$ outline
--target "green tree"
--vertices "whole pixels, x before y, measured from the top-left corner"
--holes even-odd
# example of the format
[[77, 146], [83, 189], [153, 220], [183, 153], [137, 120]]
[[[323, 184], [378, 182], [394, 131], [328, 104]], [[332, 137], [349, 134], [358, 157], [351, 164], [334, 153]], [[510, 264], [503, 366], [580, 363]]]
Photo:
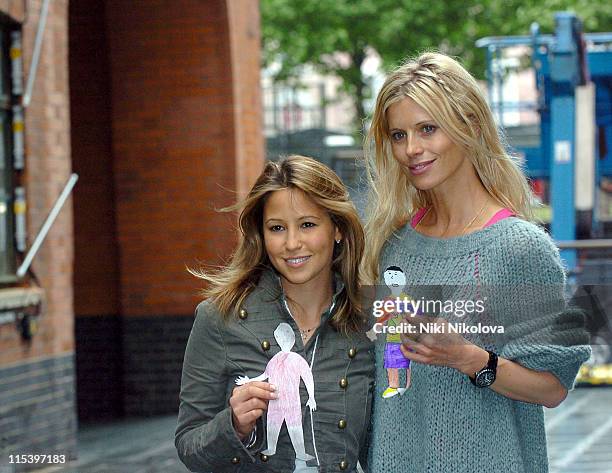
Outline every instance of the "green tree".
[[573, 10], [582, 18], [586, 31], [607, 31], [612, 29], [612, 3], [606, 0], [444, 0], [261, 0], [262, 24], [265, 64], [276, 62], [281, 66], [275, 79], [282, 80], [297, 76], [303, 65], [310, 64], [323, 73], [337, 75], [342, 81], [342, 88], [354, 101], [357, 123], [365, 117], [364, 100], [370, 97], [372, 92], [360, 69], [370, 49], [376, 51], [381, 57], [386, 68], [397, 64], [408, 57], [426, 49], [435, 49], [460, 57], [466, 67], [479, 77], [484, 77], [485, 53], [475, 47], [475, 41], [482, 36], [528, 34], [530, 25], [534, 21], [540, 22], [542, 32], [552, 32], [554, 25], [553, 12], [563, 10]]

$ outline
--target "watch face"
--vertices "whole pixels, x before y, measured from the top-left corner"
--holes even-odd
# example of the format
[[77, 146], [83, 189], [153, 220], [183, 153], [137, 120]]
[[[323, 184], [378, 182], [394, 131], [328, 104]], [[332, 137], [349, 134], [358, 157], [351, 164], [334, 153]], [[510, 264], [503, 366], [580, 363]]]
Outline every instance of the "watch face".
[[491, 385], [495, 381], [496, 377], [495, 372], [491, 369], [485, 368], [478, 373], [475, 380], [477, 385], [481, 387], [486, 387]]

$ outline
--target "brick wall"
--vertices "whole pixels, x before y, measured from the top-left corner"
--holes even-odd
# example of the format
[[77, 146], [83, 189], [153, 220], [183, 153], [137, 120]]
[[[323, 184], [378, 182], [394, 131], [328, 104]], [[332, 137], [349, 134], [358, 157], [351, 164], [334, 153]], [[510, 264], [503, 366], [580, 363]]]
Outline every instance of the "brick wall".
[[19, 2], [12, 0], [0, 0], [0, 12], [6, 15], [16, 22], [23, 23], [25, 16], [26, 8], [26, 4], [30, 4], [34, 2]]
[[[0, 468], [8, 465], [8, 455], [27, 454], [66, 454], [66, 461], [76, 458], [76, 419], [74, 413], [74, 362], [72, 354], [63, 356], [54, 356], [28, 362], [0, 367]], [[37, 468], [41, 465], [30, 465], [29, 469]], [[27, 471], [24, 464], [18, 471]]]
[[191, 315], [200, 283], [187, 274], [184, 265], [197, 265], [198, 261], [216, 264], [229, 254], [234, 244], [233, 216], [220, 215], [214, 210], [232, 203], [254, 180], [263, 165], [259, 79], [259, 20], [256, 2], [236, 2], [183, 0], [170, 10], [165, 2], [107, 2], [104, 10], [99, 2], [82, 0], [71, 5], [71, 79], [74, 167], [81, 175], [80, 187], [75, 191], [76, 247], [77, 262], [75, 272], [76, 310], [78, 315], [106, 315], [120, 312], [124, 315]]
[[[27, 219], [30, 244], [66, 183], [71, 170], [69, 134], [69, 110], [67, 72], [67, 2], [60, 0], [51, 3], [37, 77], [30, 105], [26, 112], [25, 128], [26, 142], [26, 164], [25, 180], [28, 209]], [[39, 325], [39, 332], [30, 344], [24, 344], [13, 328], [1, 327], [0, 364], [23, 361], [36, 357], [72, 353], [74, 348], [72, 272], [73, 254], [72, 225], [72, 204], [69, 198], [33, 262], [32, 268], [45, 292], [45, 309]], [[39, 9], [39, 2], [27, 2], [29, 20], [23, 27], [23, 53], [26, 77], [32, 52]]]
[[75, 336], [77, 341], [76, 354], [77, 397], [78, 417], [80, 421], [89, 422], [118, 418], [124, 416], [123, 401], [124, 392], [123, 383], [123, 357], [122, 340], [123, 334], [122, 319], [117, 316], [84, 316], [75, 318]]
[[69, 52], [70, 79], [71, 143], [74, 171], [80, 175], [79, 183], [74, 192], [75, 233], [74, 237], [75, 251], [74, 285], [75, 295], [75, 313], [79, 316], [118, 315], [118, 255], [115, 230], [114, 189], [112, 167], [110, 72], [109, 68], [105, 16], [105, 3], [97, 0], [71, 1], [69, 7], [70, 29]]
[[[113, 392], [121, 398], [120, 412], [148, 414], [176, 406], [181, 362], [200, 283], [185, 274], [185, 264], [218, 263], [228, 255], [235, 242], [234, 217], [216, 214], [215, 209], [234, 202], [237, 195], [243, 194], [261, 168], [263, 157], [258, 80], [259, 29], [256, 3], [248, 0], [179, 0], [171, 6], [161, 1], [101, 2], [71, 2], [71, 65], [72, 110], [69, 103], [68, 48], [68, 1], [51, 1], [35, 89], [26, 116], [27, 169], [24, 176], [28, 202], [28, 226], [31, 241], [71, 173], [70, 111], [73, 125], [74, 168], [82, 175], [74, 196], [75, 221], [71, 198], [66, 204], [31, 267], [45, 292], [45, 303], [38, 333], [30, 344], [22, 341], [13, 326], [0, 326], [0, 417], [3, 422], [2, 454], [24, 452], [36, 448], [62, 450], [74, 456], [76, 423], [74, 400], [74, 305], [82, 317], [78, 324], [80, 376], [90, 393], [97, 390], [95, 372], [117, 382]], [[23, 55], [27, 76], [42, 0], [0, 1], [0, 12], [23, 24]], [[83, 397], [92, 407], [98, 399]], [[74, 287], [72, 264], [77, 257]], [[109, 396], [109, 409], [117, 408]]]
[[125, 317], [123, 323], [123, 333], [124, 339], [123, 354], [124, 386], [124, 402], [123, 407], [126, 414], [143, 416], [178, 412], [180, 382], [184, 350], [193, 323], [194, 317], [155, 316], [153, 317]]
[[[90, 379], [99, 348], [105, 344], [110, 353], [104, 358], [104, 372], [120, 372], [121, 382], [110, 387], [122, 391], [122, 405], [109, 411], [143, 415], [176, 410], [182, 358], [201, 284], [186, 272], [185, 265], [220, 264], [229, 254], [236, 241], [233, 216], [220, 214], [214, 210], [232, 204], [252, 183], [264, 164], [259, 79], [259, 4], [250, 0], [179, 0], [171, 6], [161, 1], [100, 2], [84, 0], [71, 3], [71, 82], [74, 166], [81, 174], [81, 187], [75, 195], [75, 303], [77, 318], [77, 364], [80, 377]], [[95, 385], [79, 382], [80, 415], [89, 416], [96, 401]], [[114, 356], [121, 356], [120, 368], [113, 365]], [[84, 340], [98, 340], [91, 345]]]
[[[74, 398], [74, 356], [72, 268], [73, 259], [72, 204], [70, 198], [59, 215], [31, 267], [43, 290], [45, 300], [38, 326], [38, 332], [30, 342], [23, 341], [13, 325], [0, 325], [0, 423], [0, 431], [3, 435], [0, 462], [6, 461], [6, 455], [38, 451], [74, 454], [76, 425]], [[64, 186], [71, 172], [67, 48], [67, 0], [55, 0], [50, 5], [38, 70], [31, 102], [25, 113], [26, 168], [21, 181], [26, 186], [28, 241], [30, 245]], [[22, 25], [24, 74], [28, 77], [41, 4], [40, 0], [0, 1], [0, 11]], [[32, 279], [26, 278], [21, 284], [35, 284]]]
[[[64, 186], [71, 171], [67, 47], [68, 30], [67, 23], [67, 0], [58, 0], [50, 3], [49, 12], [36, 82], [30, 107], [26, 111], [27, 195], [29, 204], [28, 221], [31, 239], [38, 230]], [[72, 202], [69, 198], [57, 219], [35, 259], [32, 267], [46, 292], [47, 319], [42, 325], [44, 332], [34, 340], [31, 355], [70, 353], [74, 351], [72, 266], [73, 262]], [[28, 5], [28, 20], [24, 28], [24, 56], [30, 59], [41, 1], [30, 1]], [[29, 60], [25, 59], [25, 71], [27, 77]]]
[[235, 179], [233, 109], [230, 60], [227, 42], [227, 19], [223, 1], [183, 1], [168, 9], [168, 3], [135, 1], [119, 4], [111, 2], [107, 4], [108, 33], [110, 49], [112, 104], [112, 124], [117, 230], [120, 258], [121, 311], [123, 316], [170, 315], [187, 314], [193, 311], [196, 282], [185, 272], [185, 264], [194, 264], [196, 257], [214, 263], [229, 252], [234, 239], [218, 231], [229, 226], [227, 220], [216, 215], [213, 209], [231, 203]]
[[259, 52], [260, 46], [259, 24], [260, 20], [258, 2], [249, 0], [235, 0], [227, 2], [231, 59], [233, 77], [234, 119], [236, 129], [235, 138], [236, 172], [236, 186], [239, 197], [244, 197], [262, 169], [262, 156], [264, 155], [263, 128], [261, 113], [263, 109], [259, 71], [261, 59]]

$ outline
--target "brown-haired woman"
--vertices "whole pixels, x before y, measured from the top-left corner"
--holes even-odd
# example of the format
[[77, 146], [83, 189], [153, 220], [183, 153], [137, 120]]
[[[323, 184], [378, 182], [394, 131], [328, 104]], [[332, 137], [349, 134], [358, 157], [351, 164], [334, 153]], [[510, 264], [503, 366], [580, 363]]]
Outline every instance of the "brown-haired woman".
[[[179, 457], [192, 471], [295, 472], [355, 470], [359, 459], [365, 460], [373, 378], [373, 356], [365, 333], [360, 301], [358, 269], [364, 248], [364, 235], [358, 216], [345, 187], [333, 171], [312, 158], [292, 156], [277, 163], [269, 162], [244, 201], [231, 209], [239, 209], [240, 240], [228, 266], [216, 273], [197, 273], [210, 284], [205, 292], [207, 300], [199, 305], [184, 359], [179, 417], [175, 440]], [[277, 407], [291, 396], [298, 398], [297, 415]], [[280, 356], [292, 351], [300, 356], [295, 365], [273, 363]], [[270, 375], [272, 366], [283, 371], [282, 376]], [[305, 385], [300, 387], [300, 373]]]

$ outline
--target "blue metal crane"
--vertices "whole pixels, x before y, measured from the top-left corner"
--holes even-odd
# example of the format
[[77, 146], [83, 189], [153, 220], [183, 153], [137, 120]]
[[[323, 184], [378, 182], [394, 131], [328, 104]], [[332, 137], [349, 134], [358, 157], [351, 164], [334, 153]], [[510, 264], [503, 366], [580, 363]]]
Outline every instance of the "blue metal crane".
[[[587, 166], [592, 168], [592, 183], [589, 192], [594, 194], [601, 178], [612, 176], [612, 33], [582, 33], [582, 24], [575, 14], [567, 12], [557, 12], [555, 16], [555, 35], [540, 34], [538, 24], [533, 25], [529, 36], [489, 37], [478, 40], [476, 45], [487, 49], [487, 77], [490, 103], [503, 124], [504, 109], [537, 111], [540, 117], [539, 130], [540, 142], [538, 146], [516, 146], [516, 150], [525, 157], [526, 169], [529, 176], [535, 179], [547, 179], [550, 185], [550, 203], [552, 211], [551, 234], [558, 241], [572, 241], [576, 239], [576, 174], [578, 167], [577, 153], [584, 150], [577, 146], [577, 136], [586, 129], [594, 144]], [[538, 96], [536, 103], [504, 103], [503, 91], [504, 73], [500, 65], [503, 49], [516, 46], [531, 47], [531, 65], [535, 73]], [[588, 127], [585, 121], [576, 124], [577, 103], [576, 96], [579, 88], [590, 83], [594, 84], [594, 126]], [[576, 250], [564, 249], [561, 254], [569, 270], [576, 267]], [[592, 213], [592, 203], [590, 216], [596, 226], [596, 213]]]

